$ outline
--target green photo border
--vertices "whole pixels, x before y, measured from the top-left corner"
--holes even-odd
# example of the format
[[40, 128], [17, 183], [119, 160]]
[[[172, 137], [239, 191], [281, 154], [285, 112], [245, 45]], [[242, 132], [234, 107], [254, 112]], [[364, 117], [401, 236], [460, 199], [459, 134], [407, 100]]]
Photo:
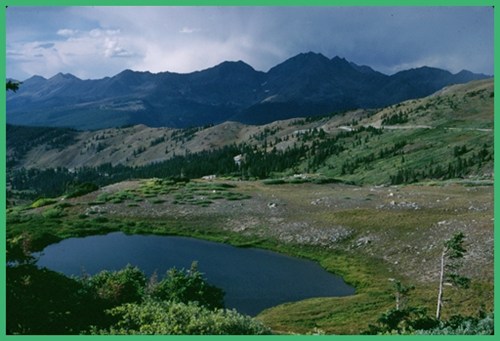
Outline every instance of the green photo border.
[[[264, 6], [268, 5], [279, 6], [490, 6], [494, 6], [495, 0], [390, 0], [248, 0], [144, 0], [3, 0], [0, 12], [0, 39], [2, 51], [1, 58], [0, 76], [6, 79], [6, 6], [99, 6], [103, 5], [112, 6], [158, 6], [162, 5], [191, 6]], [[102, 338], [106, 336], [16, 336], [6, 335], [6, 308], [5, 304], [6, 292], [6, 235], [4, 229], [0, 234], [0, 339], [47, 340]], [[0, 227], [5, 229], [6, 223], [6, 107], [6, 95], [5, 91], [0, 91], [0, 101], [2, 105], [0, 116], [0, 182], [2, 186], [0, 193]], [[212, 340], [231, 339], [259, 340], [273, 338], [303, 340], [314, 338], [342, 340], [364, 340], [374, 336], [331, 336], [291, 336], [160, 336], [158, 337], [188, 340], [196, 340], [200, 338]], [[480, 338], [484, 340], [494, 337], [486, 336], [430, 336], [436, 338], [449, 340], [457, 338], [464, 339]], [[495, 246], [494, 259], [494, 286], [498, 286], [498, 263], [499, 251]], [[497, 132], [500, 128], [500, 124], [495, 118], [494, 123], [494, 151], [500, 144]], [[494, 39], [496, 56], [498, 49], [498, 41], [499, 23], [494, 19], [495, 32]], [[410, 337], [414, 340], [419, 340], [425, 336], [383, 336], [398, 339], [406, 337]], [[124, 336], [136, 340], [149, 340], [152, 336]], [[494, 226], [494, 241], [499, 239], [497, 224], [495, 221]], [[500, 190], [494, 185], [494, 198], [500, 197]], [[499, 205], [494, 199], [494, 218], [499, 210]], [[495, 159], [493, 172], [498, 173], [498, 163]], [[495, 100], [494, 111], [498, 113], [499, 101]], [[494, 306], [498, 306], [498, 297], [495, 291]], [[499, 327], [498, 317], [495, 321], [495, 330]], [[494, 85], [496, 90], [498, 87], [498, 82], [495, 78]], [[499, 71], [495, 64], [495, 74]], [[107, 336], [109, 338], [115, 338], [119, 336]]]

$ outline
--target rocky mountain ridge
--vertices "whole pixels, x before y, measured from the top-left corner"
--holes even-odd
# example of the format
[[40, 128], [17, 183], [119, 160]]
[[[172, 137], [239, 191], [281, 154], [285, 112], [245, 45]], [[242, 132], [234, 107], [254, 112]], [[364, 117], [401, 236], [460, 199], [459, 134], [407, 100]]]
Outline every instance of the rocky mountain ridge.
[[142, 124], [152, 127], [182, 128], [233, 121], [248, 124], [265, 124], [278, 120], [327, 114], [349, 110], [382, 107], [409, 99], [427, 96], [448, 85], [488, 78], [488, 76], [464, 71], [454, 74], [444, 70], [426, 67], [402, 71], [390, 76], [378, 72], [367, 66], [360, 66], [339, 57], [330, 59], [321, 54], [309, 52], [291, 58], [265, 72], [257, 71], [243, 61], [225, 62], [208, 69], [185, 74], [168, 72], [154, 73], [126, 70], [112, 77], [94, 80], [82, 80], [73, 75], [60, 73], [48, 79], [38, 76], [34, 76], [24, 81], [16, 93], [9, 92], [7, 96], [7, 122], [11, 124], [35, 126], [69, 127], [81, 130], [90, 130]]

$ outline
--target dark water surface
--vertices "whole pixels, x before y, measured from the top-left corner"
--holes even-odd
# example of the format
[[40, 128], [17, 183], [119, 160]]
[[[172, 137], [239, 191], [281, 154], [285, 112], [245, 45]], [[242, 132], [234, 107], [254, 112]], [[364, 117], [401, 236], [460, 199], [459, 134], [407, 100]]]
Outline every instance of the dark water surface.
[[226, 307], [235, 308], [244, 314], [255, 315], [264, 309], [283, 303], [314, 297], [353, 295], [354, 289], [346, 284], [341, 277], [330, 274], [314, 262], [287, 256], [266, 250], [251, 248], [239, 248], [224, 244], [183, 237], [144, 235], [126, 235], [120, 232], [105, 235], [80, 238], [70, 238], [49, 246], [44, 249], [37, 264], [68, 275], [94, 274], [102, 270], [118, 270], [129, 264], [137, 266], [149, 276], [156, 270], [160, 279], [172, 267], [189, 269], [193, 261], [198, 261], [198, 267], [210, 283], [224, 289]]

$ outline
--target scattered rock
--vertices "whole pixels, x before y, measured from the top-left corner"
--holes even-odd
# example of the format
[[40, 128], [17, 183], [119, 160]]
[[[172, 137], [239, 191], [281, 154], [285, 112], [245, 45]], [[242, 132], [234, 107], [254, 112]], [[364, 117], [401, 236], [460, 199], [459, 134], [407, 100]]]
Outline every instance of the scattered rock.
[[362, 237], [357, 240], [356, 239], [355, 245], [356, 247], [360, 247], [371, 243], [371, 239], [368, 237]]

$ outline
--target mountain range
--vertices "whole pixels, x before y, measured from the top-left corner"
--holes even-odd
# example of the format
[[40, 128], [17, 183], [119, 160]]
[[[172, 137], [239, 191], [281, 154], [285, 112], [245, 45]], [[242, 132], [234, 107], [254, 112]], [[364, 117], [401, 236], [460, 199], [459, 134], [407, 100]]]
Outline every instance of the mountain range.
[[34, 76], [24, 81], [17, 92], [7, 93], [7, 122], [11, 124], [35, 126], [68, 127], [84, 130], [90, 130], [138, 124], [143, 124], [152, 127], [167, 127], [178, 128], [216, 124], [227, 121], [234, 121], [247, 124], [265, 124], [278, 120], [319, 115], [361, 108], [385, 107], [405, 100], [427, 96], [446, 86], [491, 77], [464, 70], [455, 74], [438, 68], [424, 67], [402, 71], [392, 75], [386, 75], [366, 66], [361, 66], [339, 57], [330, 59], [321, 54], [310, 52], [297, 55], [272, 68], [267, 72], [257, 71], [243, 61], [225, 62], [205, 70], [183, 74], [168, 72], [154, 73], [126, 70], [114, 76], [95, 80], [82, 80], [73, 75], [60, 73], [48, 79], [40, 76]]

